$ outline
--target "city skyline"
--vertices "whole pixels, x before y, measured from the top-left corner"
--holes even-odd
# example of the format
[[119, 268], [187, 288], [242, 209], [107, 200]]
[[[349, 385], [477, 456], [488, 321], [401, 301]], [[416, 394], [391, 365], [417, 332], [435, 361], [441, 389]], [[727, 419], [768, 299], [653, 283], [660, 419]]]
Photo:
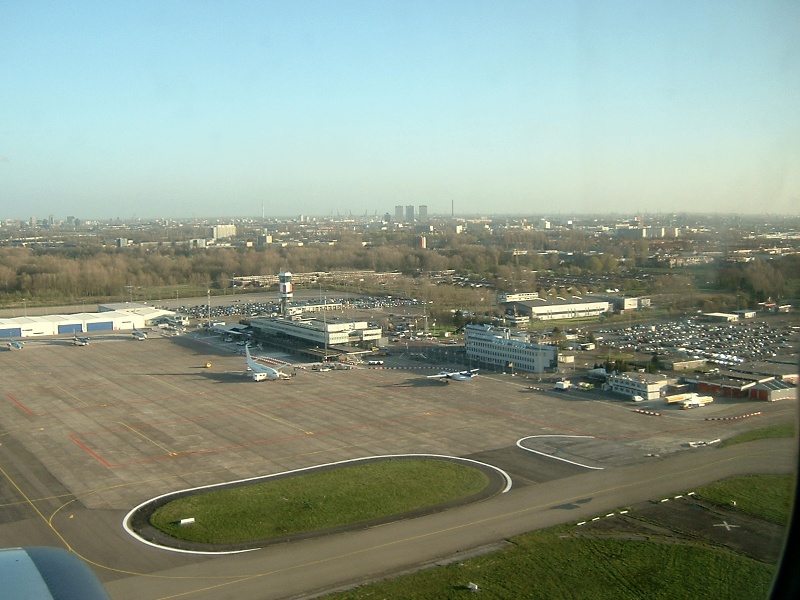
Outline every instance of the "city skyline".
[[0, 8], [0, 73], [5, 85], [0, 110], [0, 200], [5, 218], [27, 219], [56, 213], [88, 219], [261, 216], [314, 215], [393, 213], [395, 205], [426, 205], [430, 215], [468, 214], [729, 213], [795, 214], [800, 203], [800, 44], [797, 40], [800, 5], [774, 0], [770, 2], [641, 4], [635, 3], [417, 2], [199, 3], [183, 5], [89, 2], [74, 6], [29, 2]]

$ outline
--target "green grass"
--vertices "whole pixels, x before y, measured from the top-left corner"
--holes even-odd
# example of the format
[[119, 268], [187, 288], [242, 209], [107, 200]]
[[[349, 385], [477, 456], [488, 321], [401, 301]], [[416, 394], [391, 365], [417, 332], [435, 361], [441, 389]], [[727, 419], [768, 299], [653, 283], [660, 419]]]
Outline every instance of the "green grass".
[[547, 599], [560, 598], [602, 600], [636, 599], [695, 600], [767, 598], [775, 567], [722, 549], [714, 549], [679, 543], [670, 544], [602, 538], [573, 538], [574, 528], [560, 527], [516, 537], [509, 549], [442, 567], [431, 568], [414, 574], [373, 584], [330, 596], [337, 600], [375, 600], [388, 598], [444, 600], [462, 598], [469, 594], [465, 586], [471, 581], [480, 586], [480, 599]]
[[695, 490], [698, 496], [713, 503], [731, 507], [734, 500], [736, 509], [760, 518], [782, 525], [787, 525], [791, 512], [795, 479], [793, 475], [779, 476], [762, 475], [764, 476], [746, 476], [731, 478]]
[[[410, 575], [383, 581], [329, 596], [333, 600], [367, 600], [391, 598], [430, 600], [463, 598], [468, 592], [465, 586], [472, 581], [480, 587], [480, 597], [486, 599], [547, 599], [556, 598], [612, 600], [641, 598], [675, 600], [748, 598], [759, 599], [768, 597], [775, 567], [724, 549], [675, 540], [671, 543], [579, 536], [574, 526], [565, 525], [519, 536], [508, 549], [445, 566], [426, 569]], [[697, 490], [698, 496], [730, 506], [731, 498], [737, 498], [737, 509], [784, 524], [789, 515], [793, 477], [751, 476], [733, 478]]]
[[796, 436], [794, 423], [784, 423], [742, 433], [722, 441], [718, 447], [723, 447], [764, 438], [792, 438]]
[[[377, 461], [292, 476], [249, 485], [194, 494], [177, 499], [157, 509], [150, 518], [151, 525], [169, 535], [184, 540], [207, 543], [243, 543], [331, 528], [388, 517], [462, 498], [478, 493], [489, 484], [488, 477], [477, 468], [449, 461], [422, 458]], [[196, 522], [190, 526], [177, 525], [179, 519], [194, 517]]]

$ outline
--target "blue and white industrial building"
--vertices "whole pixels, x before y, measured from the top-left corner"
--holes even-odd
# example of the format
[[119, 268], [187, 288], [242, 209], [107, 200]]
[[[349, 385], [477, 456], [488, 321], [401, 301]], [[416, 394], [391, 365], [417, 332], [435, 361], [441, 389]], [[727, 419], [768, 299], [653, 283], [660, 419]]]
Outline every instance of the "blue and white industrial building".
[[38, 316], [28, 316], [0, 319], [0, 338], [26, 338], [101, 332], [130, 331], [151, 325], [156, 321], [174, 313], [170, 311], [155, 309], [146, 305], [125, 303], [117, 305], [101, 305], [98, 312], [84, 312], [72, 314], [61, 314]]

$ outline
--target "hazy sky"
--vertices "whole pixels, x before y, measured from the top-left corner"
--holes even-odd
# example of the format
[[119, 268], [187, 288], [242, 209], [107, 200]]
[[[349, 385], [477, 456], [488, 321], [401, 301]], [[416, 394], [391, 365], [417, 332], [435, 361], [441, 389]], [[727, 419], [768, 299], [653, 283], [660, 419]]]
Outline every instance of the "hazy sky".
[[798, 213], [800, 202], [800, 4], [796, 1], [551, 1], [408, 0], [162, 1], [39, 2], [27, 0], [0, 4], [0, 217], [121, 217], [260, 216], [263, 202], [266, 216], [393, 213], [394, 204], [427, 204], [431, 213], [471, 213], [571, 214], [575, 213], [699, 211]]

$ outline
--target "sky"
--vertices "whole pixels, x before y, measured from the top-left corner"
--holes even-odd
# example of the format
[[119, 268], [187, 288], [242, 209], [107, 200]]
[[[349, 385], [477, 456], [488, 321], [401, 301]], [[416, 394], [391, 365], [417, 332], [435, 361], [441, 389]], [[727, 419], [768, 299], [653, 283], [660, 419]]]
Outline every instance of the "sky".
[[555, 215], [614, 213], [720, 212], [798, 214], [800, 205], [800, 4], [796, 0], [640, 1], [327, 0], [43, 2], [30, 0], [0, 3], [0, 218], [138, 218], [241, 217], [394, 213], [394, 205], [427, 205], [429, 213]]

